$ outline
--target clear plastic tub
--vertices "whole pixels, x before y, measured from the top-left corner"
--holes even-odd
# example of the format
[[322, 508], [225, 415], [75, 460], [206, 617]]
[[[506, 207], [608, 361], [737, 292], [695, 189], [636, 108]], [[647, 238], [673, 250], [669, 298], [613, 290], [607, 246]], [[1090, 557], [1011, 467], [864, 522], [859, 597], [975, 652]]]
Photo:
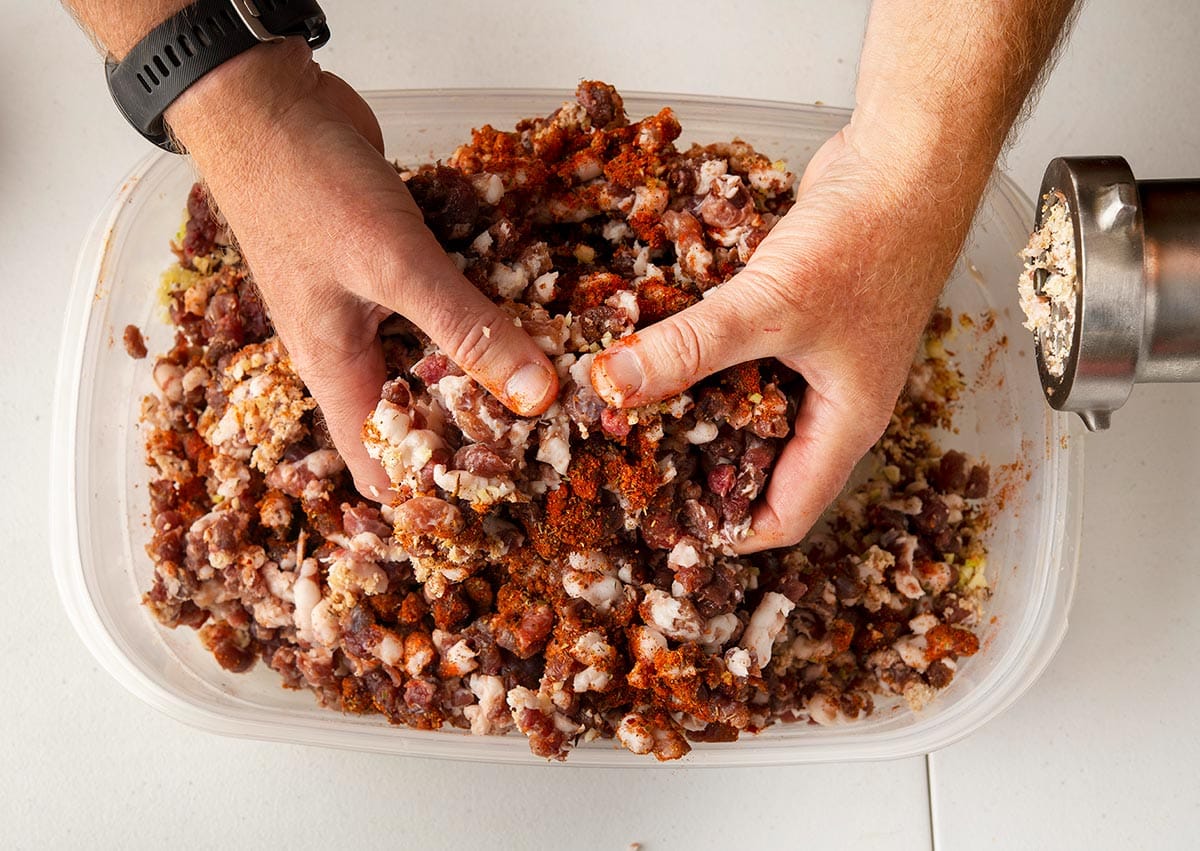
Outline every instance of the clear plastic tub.
[[[284, 691], [276, 674], [261, 664], [242, 676], [222, 671], [189, 629], [165, 630], [139, 604], [153, 571], [142, 546], [148, 538], [143, 452], [137, 422], [140, 397], [152, 390], [150, 361], [133, 361], [123, 350], [120, 333], [131, 322], [145, 331], [150, 352], [163, 351], [172, 338], [154, 293], [160, 273], [173, 260], [167, 245], [179, 224], [193, 174], [185, 159], [155, 152], [135, 168], [106, 205], [82, 250], [65, 325], [57, 384], [50, 512], [55, 576], [72, 623], [100, 663], [136, 696], [183, 722], [226, 735], [427, 756], [498, 762], [534, 762], [523, 736], [475, 737], [457, 731], [425, 732], [388, 726], [380, 716], [350, 716], [319, 708], [309, 693]], [[965, 661], [952, 685], [919, 715], [886, 703], [866, 722], [839, 728], [781, 724], [729, 744], [702, 744], [675, 766], [748, 765], [895, 758], [936, 750], [970, 733], [1017, 699], [1043, 671], [1064, 636], [1076, 569], [1081, 508], [1081, 451], [1066, 418], [1044, 406], [1028, 337], [1019, 327], [1016, 299], [1017, 253], [1030, 227], [1032, 205], [1006, 177], [997, 176], [975, 222], [972, 238], [945, 297], [954, 312], [977, 319], [950, 343], [969, 382], [961, 413], [945, 444], [988, 458], [1005, 504], [990, 532], [989, 578], [995, 589], [979, 655]], [[507, 127], [520, 117], [548, 113], [564, 99], [564, 91], [478, 91], [379, 92], [369, 96], [384, 129], [389, 156], [411, 164], [444, 155], [483, 122]], [[815, 106], [643, 94], [625, 97], [630, 116], [650, 114], [666, 103], [677, 109], [686, 141], [715, 141], [740, 136], [799, 171], [819, 145], [846, 121], [846, 111]], [[567, 764], [652, 767], [655, 763], [602, 741], [573, 750]], [[995, 326], [982, 321], [993, 310]]]

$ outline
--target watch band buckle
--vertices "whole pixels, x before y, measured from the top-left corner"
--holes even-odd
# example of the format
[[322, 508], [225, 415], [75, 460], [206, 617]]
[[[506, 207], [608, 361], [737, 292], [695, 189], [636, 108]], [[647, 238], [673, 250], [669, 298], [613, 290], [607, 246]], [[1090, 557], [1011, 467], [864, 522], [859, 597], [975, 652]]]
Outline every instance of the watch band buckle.
[[[261, 22], [261, 13], [254, 0], [229, 0], [230, 4], [246, 28], [259, 42], [272, 43], [284, 41], [285, 36], [270, 32]], [[307, 30], [306, 41], [311, 48], [315, 49], [323, 45], [329, 40], [330, 32], [323, 15], [308, 19], [304, 23]]]

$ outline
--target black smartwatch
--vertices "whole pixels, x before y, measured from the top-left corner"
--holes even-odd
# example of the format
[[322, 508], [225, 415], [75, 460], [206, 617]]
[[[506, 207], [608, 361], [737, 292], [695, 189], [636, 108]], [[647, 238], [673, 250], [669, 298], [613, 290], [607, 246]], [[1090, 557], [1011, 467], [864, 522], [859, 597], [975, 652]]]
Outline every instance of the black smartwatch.
[[327, 42], [330, 34], [323, 11], [315, 0], [197, 0], [156, 27], [118, 63], [110, 57], [106, 61], [106, 73], [109, 89], [114, 101], [131, 125], [146, 138], [168, 151], [179, 152], [164, 125], [163, 114], [173, 101], [200, 78], [224, 62], [260, 43], [281, 41], [290, 36], [303, 36], [311, 48], [316, 49]]

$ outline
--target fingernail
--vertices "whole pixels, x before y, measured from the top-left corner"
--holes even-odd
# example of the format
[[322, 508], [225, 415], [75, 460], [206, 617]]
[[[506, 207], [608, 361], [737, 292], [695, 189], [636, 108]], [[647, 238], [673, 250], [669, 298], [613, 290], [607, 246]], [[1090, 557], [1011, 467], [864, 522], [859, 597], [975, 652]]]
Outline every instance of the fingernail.
[[623, 404], [624, 400], [636, 394], [642, 386], [644, 376], [638, 357], [627, 348], [620, 348], [596, 360], [592, 375], [594, 389], [608, 404], [619, 406]]
[[531, 412], [539, 409], [551, 389], [553, 380], [548, 370], [538, 364], [532, 363], [524, 366], [511, 376], [505, 386], [505, 392], [512, 406], [520, 412]]

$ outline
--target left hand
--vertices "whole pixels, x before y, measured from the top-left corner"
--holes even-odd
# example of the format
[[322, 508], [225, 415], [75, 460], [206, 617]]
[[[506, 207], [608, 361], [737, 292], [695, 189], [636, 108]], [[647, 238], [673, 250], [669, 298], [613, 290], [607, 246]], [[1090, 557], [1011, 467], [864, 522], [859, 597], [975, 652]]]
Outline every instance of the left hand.
[[208, 74], [172, 105], [166, 116], [189, 151], [236, 236], [290, 359], [319, 406], [332, 438], [363, 496], [380, 502], [392, 498], [388, 476], [362, 445], [362, 426], [376, 406], [387, 375], [378, 327], [393, 311], [410, 319], [464, 370], [518, 415], [537, 416], [553, 403], [558, 387], [555, 370], [537, 344], [455, 267], [428, 227], [405, 183], [384, 156], [382, 133], [369, 105], [342, 80], [319, 69], [303, 40], [292, 38], [281, 44], [263, 44], [243, 53]]

